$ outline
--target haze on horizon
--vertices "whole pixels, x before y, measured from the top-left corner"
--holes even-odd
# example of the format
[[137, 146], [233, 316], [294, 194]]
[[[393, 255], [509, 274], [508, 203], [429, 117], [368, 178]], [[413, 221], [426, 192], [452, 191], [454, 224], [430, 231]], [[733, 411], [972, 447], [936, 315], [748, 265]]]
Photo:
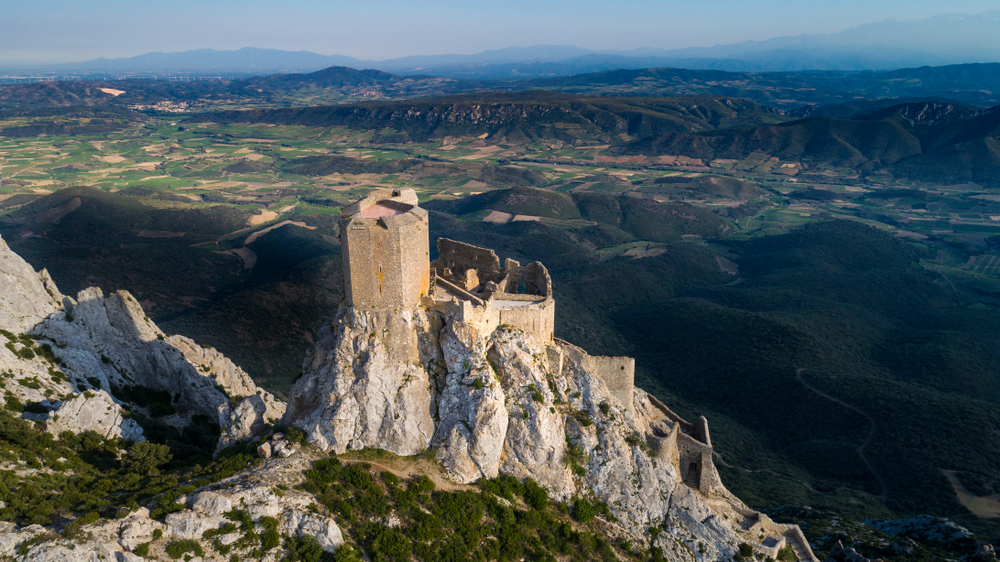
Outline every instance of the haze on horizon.
[[413, 3], [402, 0], [370, 0], [364, 3], [331, 2], [304, 0], [278, 3], [261, 0], [189, 0], [126, 2], [119, 0], [37, 0], [30, 3], [11, 3], [4, 7], [0, 33], [0, 64], [45, 64], [132, 56], [155, 51], [169, 52], [203, 48], [230, 50], [248, 46], [352, 56], [364, 60], [381, 60], [412, 55], [467, 54], [514, 46], [557, 44], [595, 49], [624, 50], [640, 48], [677, 49], [764, 40], [784, 36], [836, 33], [855, 26], [887, 20], [913, 20], [948, 14], [976, 14], [997, 8], [994, 0], [954, 0], [944, 5], [936, 0], [887, 0], [877, 3], [864, 0], [706, 0], [700, 3], [654, 0], [629, 0], [612, 4], [598, 0], [553, 0], [540, 5], [526, 0], [510, 0], [502, 4], [448, 0]]

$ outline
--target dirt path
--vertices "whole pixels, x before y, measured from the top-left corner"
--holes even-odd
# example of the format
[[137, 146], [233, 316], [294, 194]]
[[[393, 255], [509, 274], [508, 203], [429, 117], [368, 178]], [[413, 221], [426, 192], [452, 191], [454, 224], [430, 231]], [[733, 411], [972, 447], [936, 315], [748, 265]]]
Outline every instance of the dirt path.
[[402, 479], [422, 475], [428, 476], [435, 485], [435, 489], [449, 491], [478, 490], [475, 486], [456, 483], [443, 477], [442, 471], [434, 462], [424, 458], [402, 457], [391, 460], [384, 459], [374, 460], [362, 458], [352, 458], [343, 455], [338, 457], [344, 464], [367, 464], [379, 470], [391, 472]]
[[825, 393], [806, 382], [802, 376], [806, 369], [797, 369], [795, 379], [808, 389], [819, 395], [851, 410], [865, 417], [871, 424], [871, 428], [868, 436], [864, 443], [858, 447], [858, 453], [864, 463], [876, 478], [882, 488], [882, 492], [877, 497], [883, 500], [887, 499], [888, 492], [884, 481], [877, 471], [865, 455], [865, 449], [872, 441], [876, 432], [877, 425], [874, 419], [867, 413], [857, 408]]

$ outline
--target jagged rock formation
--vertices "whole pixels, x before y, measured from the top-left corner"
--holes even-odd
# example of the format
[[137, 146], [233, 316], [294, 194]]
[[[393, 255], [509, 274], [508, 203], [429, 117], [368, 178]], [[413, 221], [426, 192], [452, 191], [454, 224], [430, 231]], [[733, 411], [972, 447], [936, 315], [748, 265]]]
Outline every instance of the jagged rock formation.
[[0, 289], [0, 328], [15, 333], [24, 333], [36, 325], [42, 320], [61, 306], [62, 295], [59, 293], [46, 270], [37, 273], [0, 238]]
[[[303, 377], [294, 385], [285, 421], [304, 430], [310, 442], [324, 450], [378, 448], [408, 456], [432, 447], [450, 479], [464, 484], [502, 474], [537, 480], [557, 498], [595, 497], [609, 506], [620, 528], [643, 542], [652, 526], [663, 530], [654, 541], [671, 560], [715, 560], [733, 556], [741, 542], [751, 543], [760, 554], [773, 557], [790, 542], [801, 560], [815, 559], [798, 527], [777, 524], [748, 508], [724, 488], [712, 461], [712, 445], [705, 417], [691, 425], [634, 385], [634, 360], [620, 357], [592, 357], [579, 348], [551, 337], [555, 304], [547, 270], [538, 262], [525, 267], [510, 259], [502, 263], [494, 252], [447, 239], [438, 241], [438, 259], [427, 269], [412, 263], [400, 269], [397, 253], [376, 251], [391, 239], [393, 248], [424, 247], [426, 213], [417, 212], [415, 195], [407, 190], [382, 190], [349, 207], [341, 219], [347, 298], [337, 317], [321, 330], [321, 337], [303, 364]], [[419, 262], [421, 251], [409, 258]]]
[[[146, 407], [128, 402], [126, 389], [139, 387], [169, 393], [172, 413], [163, 419], [179, 427], [188, 424], [195, 415], [207, 416], [224, 430], [218, 449], [258, 435], [267, 422], [281, 418], [285, 405], [266, 392], [257, 388], [249, 376], [216, 350], [202, 347], [184, 336], [167, 336], [146, 316], [136, 299], [124, 290], [106, 296], [98, 287], [81, 291], [75, 299], [63, 296], [44, 270], [38, 274], [0, 239], [0, 349], [0, 372], [20, 383], [6, 386], [3, 403], [42, 404], [50, 413], [24, 414], [45, 422], [52, 433], [94, 431], [106, 436], [142, 440], [141, 426], [126, 416], [123, 407], [153, 415]], [[234, 409], [233, 401], [242, 400]]]
[[426, 315], [405, 313], [380, 316], [346, 307], [335, 321], [321, 328], [317, 342], [308, 353], [304, 363], [304, 377], [293, 387], [285, 419], [309, 433], [311, 441], [322, 449], [341, 453], [347, 450], [378, 447], [400, 455], [413, 455], [429, 447], [434, 430], [429, 374], [421, 365], [397, 361], [382, 336], [390, 330], [402, 333], [429, 334], [431, 325]]

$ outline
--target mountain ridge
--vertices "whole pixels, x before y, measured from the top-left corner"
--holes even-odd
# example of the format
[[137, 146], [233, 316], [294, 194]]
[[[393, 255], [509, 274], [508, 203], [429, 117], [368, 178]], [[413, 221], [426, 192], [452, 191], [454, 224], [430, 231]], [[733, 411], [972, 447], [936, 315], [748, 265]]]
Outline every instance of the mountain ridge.
[[[887, 20], [858, 25], [837, 33], [792, 35], [704, 47], [673, 48], [591, 49], [576, 46], [539, 44], [527, 47], [508, 47], [467, 54], [412, 55], [381, 60], [365, 60], [343, 55], [323, 55], [307, 51], [287, 51], [249, 47], [229, 51], [202, 49], [177, 52], [155, 52], [127, 57], [33, 66], [41, 72], [180, 72], [235, 73], [313, 71], [330, 66], [354, 66], [403, 73], [426, 72], [453, 77], [500, 78], [506, 71], [491, 66], [515, 63], [558, 63], [563, 67], [556, 73], [564, 74], [575, 64], [571, 59], [589, 56], [611, 56], [597, 70], [671, 65], [678, 63], [690, 68], [725, 67], [739, 71], [843, 70], [887, 70], [916, 66], [999, 61], [1000, 51], [988, 39], [1000, 34], [1000, 11], [989, 11], [970, 15], [952, 14], [912, 20]], [[646, 59], [647, 63], [639, 63], [629, 59]], [[11, 65], [25, 70], [33, 67]]]

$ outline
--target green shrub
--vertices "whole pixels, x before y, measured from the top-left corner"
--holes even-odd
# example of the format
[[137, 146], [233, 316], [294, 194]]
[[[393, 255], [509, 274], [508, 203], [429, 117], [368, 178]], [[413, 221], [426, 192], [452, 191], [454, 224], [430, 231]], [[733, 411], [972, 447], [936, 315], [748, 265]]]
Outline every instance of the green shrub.
[[524, 484], [524, 499], [527, 504], [534, 509], [539, 510], [544, 510], [548, 502], [548, 491], [544, 488], [540, 486], [532, 479], [527, 479]]
[[597, 513], [596, 507], [589, 501], [583, 498], [578, 498], [573, 501], [571, 511], [572, 517], [580, 523], [587, 523], [595, 517]]
[[77, 535], [82, 527], [97, 522], [101, 518], [99, 513], [95, 512], [90, 512], [71, 522], [64, 527], [62, 532], [65, 537], [73, 537]]
[[262, 551], [266, 552], [280, 545], [280, 535], [278, 532], [278, 521], [272, 517], [263, 517], [257, 522], [264, 528], [264, 532], [260, 535], [261, 547]]
[[141, 441], [132, 444], [129, 448], [127, 453], [122, 459], [121, 464], [124, 471], [133, 473], [155, 475], [159, 474], [158, 468], [171, 460], [170, 448], [166, 445], [160, 445], [146, 441]]
[[192, 553], [196, 556], [204, 556], [204, 551], [197, 541], [190, 539], [181, 540], [173, 541], [166, 546], [166, 551], [169, 556], [174, 559], [180, 559], [185, 553]]
[[300, 445], [304, 445], [306, 442], [306, 436], [304, 432], [300, 429], [293, 427], [289, 428], [285, 434], [285, 439], [293, 443]]

